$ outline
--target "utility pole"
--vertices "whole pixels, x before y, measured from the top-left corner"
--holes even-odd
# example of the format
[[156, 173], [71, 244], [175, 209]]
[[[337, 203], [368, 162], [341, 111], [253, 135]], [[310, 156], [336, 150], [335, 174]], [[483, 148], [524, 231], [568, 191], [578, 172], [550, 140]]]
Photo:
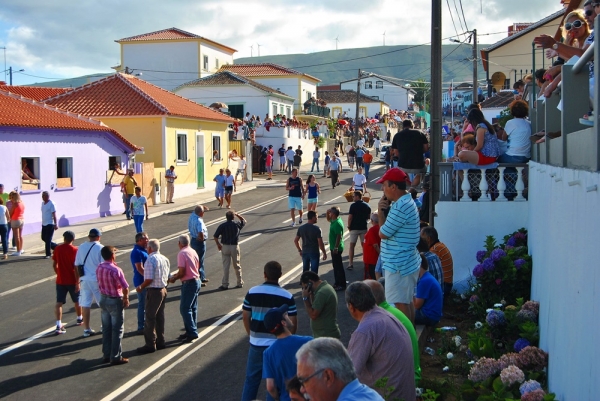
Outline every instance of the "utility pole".
[[9, 67], [9, 83], [12, 87], [12, 67]]
[[441, 0], [432, 0], [431, 46], [431, 105], [430, 109], [431, 119], [430, 135], [431, 155], [431, 167], [429, 199], [429, 224], [434, 227], [435, 207], [440, 195], [440, 177], [438, 164], [441, 160], [442, 153], [441, 132], [442, 128], [441, 119], [442, 75], [442, 39], [441, 35], [442, 25], [442, 9]]
[[358, 73], [357, 90], [356, 109], [355, 128], [354, 142], [355, 144], [358, 139], [359, 135], [359, 119], [360, 91], [361, 83], [360, 85], [362, 72], [359, 68]]
[[478, 98], [478, 80], [477, 82], [478, 76], [477, 69], [478, 64], [477, 49], [477, 30], [473, 29], [472, 33], [473, 39], [473, 98], [472, 103], [477, 102]]
[[260, 57], [260, 49], [261, 45], [257, 43], [258, 51], [258, 57]]

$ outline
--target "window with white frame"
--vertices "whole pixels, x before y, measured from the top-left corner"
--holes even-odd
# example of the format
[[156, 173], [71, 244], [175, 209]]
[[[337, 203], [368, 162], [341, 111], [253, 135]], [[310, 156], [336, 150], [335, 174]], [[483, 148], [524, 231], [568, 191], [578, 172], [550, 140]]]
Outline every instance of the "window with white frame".
[[312, 97], [312, 92], [308, 91], [306, 92], [307, 94], [307, 100], [311, 99]]
[[365, 81], [365, 89], [372, 89], [372, 81]]
[[218, 71], [219, 68], [219, 60], [217, 59], [215, 59], [215, 66]]
[[115, 170], [117, 165], [120, 170], [122, 169], [121, 160], [121, 156], [109, 156], [109, 160], [108, 161], [109, 163], [108, 170]]
[[286, 117], [288, 118], [292, 118], [291, 110], [291, 106], [286, 106]]
[[283, 115], [284, 115], [284, 109], [285, 105], [281, 104], [280, 105], [280, 114]]
[[273, 118], [278, 114], [278, 108], [276, 103], [274, 103], [272, 104]]
[[376, 89], [382, 89], [383, 87], [383, 81], [376, 81]]
[[188, 159], [187, 154], [187, 133], [180, 133], [178, 132], [176, 136], [177, 138], [177, 158], [176, 158], [178, 163], [187, 163]]
[[28, 190], [32, 190], [39, 189], [40, 165], [40, 161], [39, 157], [21, 157], [21, 180], [23, 189]]
[[220, 135], [216, 134], [212, 134], [212, 162], [214, 163], [221, 162], [221, 154], [222, 156], [221, 149], [221, 139]]
[[57, 188], [69, 188], [73, 186], [73, 157], [59, 157], [56, 162], [57, 170]]
[[203, 69], [207, 71], [208, 71], [209, 67], [209, 59], [207, 55], [204, 55], [203, 58]]

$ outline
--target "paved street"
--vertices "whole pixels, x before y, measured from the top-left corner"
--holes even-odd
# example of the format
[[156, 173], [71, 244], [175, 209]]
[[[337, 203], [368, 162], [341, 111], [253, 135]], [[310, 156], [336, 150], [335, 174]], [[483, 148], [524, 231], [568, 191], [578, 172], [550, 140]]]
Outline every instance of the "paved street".
[[[285, 270], [281, 283], [294, 294], [299, 308], [299, 334], [310, 335], [309, 320], [303, 308], [298, 283], [301, 262], [292, 242], [296, 232], [290, 225], [286, 190], [281, 186], [251, 190], [233, 197], [233, 207], [249, 221], [241, 235], [241, 259], [245, 288], [219, 291], [222, 273], [221, 257], [211, 237], [224, 218], [226, 209], [215, 209], [216, 201], [205, 203], [212, 209], [205, 214], [210, 240], [207, 244], [206, 270], [210, 283], [200, 291], [198, 321], [200, 339], [193, 344], [181, 345], [175, 339], [182, 333], [183, 325], [179, 310], [180, 283], [169, 285], [166, 309], [166, 327], [167, 349], [148, 355], [137, 355], [135, 349], [143, 345], [143, 336], [130, 335], [136, 328], [137, 296], [130, 295], [131, 304], [125, 314], [124, 356], [131, 358], [129, 364], [115, 367], [101, 363], [101, 334], [83, 339], [82, 328], [75, 325], [76, 316], [70, 298], [65, 306], [63, 320], [68, 333], [59, 336], [54, 334], [54, 317], [55, 291], [51, 261], [29, 255], [0, 264], [0, 341], [0, 397], [8, 399], [85, 400], [141, 399], [150, 400], [163, 400], [183, 397], [204, 400], [239, 400], [243, 386], [248, 342], [241, 320], [241, 304], [248, 288], [263, 282], [262, 266], [269, 260], [278, 260]], [[161, 238], [161, 252], [171, 260], [171, 270], [176, 270], [177, 236], [186, 229], [191, 207], [145, 221], [144, 226], [151, 238]], [[132, 224], [103, 233], [101, 241], [104, 245], [114, 245], [120, 250], [116, 263], [123, 268], [130, 285], [132, 281], [132, 268], [129, 261], [129, 252], [133, 246], [135, 230]], [[342, 185], [332, 191], [329, 180], [317, 177], [323, 189], [319, 199], [318, 213], [324, 213], [327, 207], [322, 204], [341, 206], [344, 222], [349, 205], [342, 195], [350, 185], [353, 172], [342, 173]], [[345, 306], [342, 293], [338, 293], [340, 300], [338, 317], [342, 332], [342, 342], [347, 343], [356, 323], [350, 318]], [[354, 271], [346, 271], [348, 281], [363, 279], [362, 253], [358, 245]], [[329, 252], [328, 260], [320, 266], [320, 274], [332, 284], [333, 278]], [[95, 306], [91, 313], [92, 328], [100, 333], [100, 310]], [[369, 203], [375, 210], [381, 187], [373, 182], [368, 187], [374, 199]], [[384, 166], [374, 163], [369, 181], [373, 181], [382, 175]], [[328, 223], [321, 217], [318, 223], [327, 239]], [[265, 389], [262, 385], [258, 399], [265, 399]], [[78, 238], [77, 245], [86, 239]], [[277, 179], [286, 179], [280, 174]]]

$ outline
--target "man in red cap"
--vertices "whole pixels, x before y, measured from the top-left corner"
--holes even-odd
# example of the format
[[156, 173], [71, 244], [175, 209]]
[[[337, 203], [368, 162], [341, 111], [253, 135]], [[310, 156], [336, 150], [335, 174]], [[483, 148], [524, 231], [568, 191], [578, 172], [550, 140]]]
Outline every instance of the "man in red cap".
[[420, 238], [420, 231], [418, 210], [410, 194], [407, 190], [407, 186], [410, 182], [406, 174], [400, 168], [390, 168], [377, 183], [382, 184], [384, 195], [378, 203], [378, 216], [380, 224], [381, 254], [382, 267], [385, 272], [386, 286], [386, 299], [392, 303], [414, 322], [414, 310], [413, 301], [414, 291], [418, 278], [421, 259], [416, 247]]

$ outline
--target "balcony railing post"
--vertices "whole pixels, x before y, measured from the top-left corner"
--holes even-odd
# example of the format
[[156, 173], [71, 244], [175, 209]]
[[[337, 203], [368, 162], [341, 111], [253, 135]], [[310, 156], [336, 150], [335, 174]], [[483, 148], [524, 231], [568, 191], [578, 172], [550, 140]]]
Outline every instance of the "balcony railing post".
[[526, 201], [526, 200], [523, 195], [523, 192], [525, 187], [523, 178], [523, 174], [522, 174], [524, 167], [516, 167], [517, 171], [517, 179], [515, 187], [517, 194], [514, 200], [515, 202], [519, 202]]
[[480, 192], [481, 190], [481, 195], [479, 199], [479, 201], [484, 202], [489, 202], [491, 201], [491, 197], [489, 193], [488, 192], [489, 186], [487, 180], [486, 173], [487, 169], [480, 169], [481, 173], [481, 178], [479, 186]]
[[468, 178], [468, 174], [469, 170], [467, 169], [463, 169], [463, 180], [461, 186], [463, 193], [462, 197], [460, 199], [461, 202], [467, 202], [472, 201], [470, 197], [469, 198], [469, 193], [471, 188], [470, 183]]
[[452, 201], [452, 179], [453, 167], [452, 163], [438, 163], [440, 174], [440, 201]]
[[499, 180], [497, 186], [498, 192], [499, 194], [497, 199], [495, 200], [498, 202], [504, 202], [508, 201], [508, 200], [505, 195], [505, 191], [507, 186], [504, 177], [504, 173], [505, 167], [498, 166], [499, 174]]

